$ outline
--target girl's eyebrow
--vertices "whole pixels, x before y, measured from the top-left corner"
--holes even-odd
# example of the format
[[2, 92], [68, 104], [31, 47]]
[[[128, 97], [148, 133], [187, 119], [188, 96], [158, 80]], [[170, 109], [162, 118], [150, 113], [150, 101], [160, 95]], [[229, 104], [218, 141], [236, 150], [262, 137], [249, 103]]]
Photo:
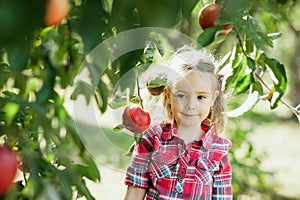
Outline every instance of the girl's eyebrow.
[[210, 94], [210, 92], [204, 91], [199, 91], [195, 93], [199, 94]]
[[[204, 91], [197, 91], [194, 93], [199, 94], [210, 94], [210, 92]], [[184, 93], [188, 93], [186, 91], [182, 90], [174, 90], [174, 94], [175, 92], [179, 93], [177, 92]]]

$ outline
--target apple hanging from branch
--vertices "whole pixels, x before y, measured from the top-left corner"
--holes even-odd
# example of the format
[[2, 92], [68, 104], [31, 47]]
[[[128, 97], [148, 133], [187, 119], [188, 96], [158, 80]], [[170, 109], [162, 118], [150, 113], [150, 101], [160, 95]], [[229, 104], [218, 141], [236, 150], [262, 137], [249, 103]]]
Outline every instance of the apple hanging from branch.
[[4, 194], [12, 187], [13, 183], [13, 181], [16, 175], [17, 169], [19, 163], [14, 152], [6, 147], [2, 146], [0, 146], [0, 196]]
[[139, 134], [143, 132], [148, 129], [149, 125], [150, 127], [151, 119], [150, 114], [138, 105], [134, 105], [132, 104], [125, 107], [122, 117], [122, 122], [125, 128], [130, 131], [136, 134]]
[[[216, 22], [222, 14], [222, 10], [221, 6], [215, 3], [210, 3], [212, 4], [208, 4], [202, 8], [199, 12], [198, 17], [199, 24], [202, 29], [204, 30], [206, 29], [217, 25]], [[232, 24], [219, 24], [223, 29], [220, 33], [225, 35], [229, 33], [232, 30], [233, 26]]]
[[46, 10], [45, 23], [47, 27], [60, 24], [64, 18], [66, 18], [67, 15], [70, 8], [70, 4], [69, 0], [47, 0]]

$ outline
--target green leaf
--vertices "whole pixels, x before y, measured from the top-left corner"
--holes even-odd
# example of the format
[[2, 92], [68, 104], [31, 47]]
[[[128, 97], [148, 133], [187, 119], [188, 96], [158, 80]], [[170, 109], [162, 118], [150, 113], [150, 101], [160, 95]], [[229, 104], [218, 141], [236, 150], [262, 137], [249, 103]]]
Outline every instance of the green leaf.
[[166, 78], [156, 77], [155, 79], [151, 80], [147, 83], [147, 88], [157, 88], [162, 86], [166, 86], [168, 85], [167, 80]]
[[130, 99], [130, 103], [137, 104], [141, 103], [140, 102], [140, 100], [138, 96], [132, 96]]
[[264, 93], [263, 88], [261, 82], [257, 81], [256, 81], [252, 84], [253, 88], [253, 91], [256, 91], [260, 94], [258, 95], [263, 95], [263, 91]]
[[248, 57], [247, 58], [247, 64], [249, 68], [253, 71], [256, 69], [256, 64], [254, 60], [252, 58]]
[[153, 61], [153, 59], [155, 51], [155, 45], [153, 43], [150, 43], [145, 47], [144, 51], [144, 55], [143, 53], [145, 60], [143, 63], [152, 63]]
[[[139, 18], [140, 26], [145, 27], [161, 27], [170, 28], [176, 25], [180, 19], [181, 10], [182, 4], [181, 0], [134, 0], [134, 5], [137, 9], [138, 14]], [[122, 5], [119, 1], [118, 3]], [[115, 13], [118, 14], [120, 13]]]
[[65, 169], [66, 170], [59, 171], [55, 171], [59, 176], [59, 183], [61, 191], [61, 192], [63, 195], [65, 199], [71, 199], [72, 197], [72, 192], [70, 176], [71, 176], [70, 172]]
[[134, 139], [137, 145], [138, 144], [139, 144], [141, 140], [141, 134], [136, 134], [134, 135]]
[[118, 98], [113, 99], [109, 104], [108, 104], [110, 108], [115, 109], [125, 106], [128, 104], [128, 97], [120, 97]]
[[260, 55], [259, 62], [262, 63], [263, 63], [271, 70], [272, 78], [275, 90], [274, 94], [273, 94], [271, 99], [269, 100], [271, 104], [271, 109], [273, 109], [277, 107], [280, 100], [283, 95], [286, 91], [287, 83], [287, 79], [285, 69], [283, 64], [276, 60], [277, 59], [266, 57], [268, 56], [264, 53]]
[[109, 108], [116, 109], [122, 107], [128, 104], [129, 102], [129, 94], [130, 90], [129, 88], [125, 88], [127, 89], [123, 90], [121, 94], [117, 95], [115, 95], [115, 97], [107, 104], [111, 107]]
[[232, 68], [235, 68], [240, 65], [240, 61], [241, 62], [243, 57], [242, 50], [242, 49], [239, 43], [235, 46], [235, 47], [233, 51], [235, 53], [234, 56], [232, 63]]
[[216, 34], [219, 30], [222, 30], [222, 27], [218, 26], [215, 26], [208, 28], [203, 31], [197, 38], [197, 43], [199, 48], [208, 46], [209, 45], [214, 41]]
[[23, 70], [27, 65], [28, 60], [30, 56], [30, 54], [31, 40], [27, 38], [22, 38], [7, 46], [7, 50], [8, 58], [12, 71], [19, 72]]
[[236, 87], [234, 89], [234, 95], [237, 95], [243, 93], [249, 89], [251, 84], [254, 82], [254, 78], [252, 73], [250, 73], [248, 74], [241, 79], [241, 80], [237, 82]]
[[86, 154], [83, 154], [82, 157], [86, 164], [87, 165], [76, 164], [76, 170], [81, 173], [80, 174], [93, 181], [100, 181], [100, 174], [98, 169], [95, 163], [95, 162], [91, 156]]
[[84, 179], [82, 179], [80, 180], [75, 182], [75, 185], [77, 189], [79, 194], [86, 197], [87, 200], [95, 200], [95, 199], [90, 192], [88, 187], [87, 187], [86, 183]]
[[273, 42], [271, 38], [270, 37], [269, 38], [267, 34], [259, 30], [257, 30], [256, 34], [257, 32], [257, 34], [268, 46], [273, 47]]
[[6, 120], [9, 122], [11, 122], [17, 113], [18, 113], [19, 109], [19, 105], [15, 103], [10, 103], [10, 102], [5, 105]]
[[113, 131], [118, 132], [124, 129], [124, 125], [122, 124], [118, 124], [120, 125], [117, 125], [113, 127]]
[[222, 62], [218, 67], [218, 72], [219, 72], [225, 67], [228, 65], [229, 65], [230, 61], [231, 61], [232, 51], [231, 51], [225, 55], [222, 61]]
[[79, 164], [75, 164], [75, 168], [76, 170], [80, 175], [85, 177], [91, 180], [95, 181], [96, 179], [94, 178], [94, 174], [90, 170], [88, 166], [86, 166]]
[[166, 49], [167, 44], [168, 42], [166, 38], [162, 35], [158, 33], [155, 32], [151, 32], [149, 38], [150, 36], [150, 40], [151, 44], [153, 44], [155, 48], [162, 58], [164, 56], [167, 50]]
[[249, 54], [253, 53], [254, 49], [254, 45], [252, 40], [246, 40], [246, 46], [245, 44], [246, 48], [246, 52], [249, 56]]
[[238, 117], [242, 115], [252, 109], [256, 104], [259, 100], [259, 96], [257, 91], [255, 91], [251, 93], [250, 92], [247, 98], [243, 104], [237, 108], [233, 110], [226, 112], [226, 115], [229, 117], [234, 117], [232, 118]]
[[96, 90], [96, 96], [95, 94], [97, 104], [102, 114], [103, 113], [106, 111], [108, 103], [108, 99], [109, 91], [106, 84], [100, 80], [98, 84], [98, 86]]
[[244, 78], [246, 69], [247, 67], [247, 61], [245, 55], [244, 57], [243, 55], [242, 60], [237, 67], [233, 69], [233, 71], [232, 75], [227, 78], [225, 86], [225, 93], [232, 89], [236, 87], [238, 82], [242, 80]]
[[5, 63], [0, 63], [0, 74], [1, 72], [0, 81], [0, 90], [2, 89], [4, 85], [7, 81], [8, 79], [11, 75], [11, 71], [9, 65], [8, 65]]
[[85, 98], [88, 105], [90, 102], [90, 98], [93, 93], [93, 88], [90, 84], [83, 81], [79, 81], [74, 91], [71, 96], [71, 97], [72, 100], [76, 100], [78, 96], [82, 94]]
[[247, 18], [245, 15], [242, 27], [240, 27], [247, 37], [247, 42], [248, 40], [252, 42], [253, 42], [256, 47], [261, 48], [265, 48], [266, 45], [272, 47], [273, 47], [273, 42], [271, 38], [265, 33], [261, 30], [260, 26], [257, 24], [256, 20], [253, 16], [247, 15]]
[[102, 1], [94, 0], [89, 0], [87, 1], [82, 1], [82, 4], [80, 8], [79, 6], [76, 14], [77, 18], [76, 22], [74, 19], [75, 30], [76, 29], [77, 30], [81, 37], [83, 41], [84, 45], [84, 49], [85, 53], [89, 53], [92, 49], [102, 41], [102, 37], [101, 36], [105, 31], [107, 27], [106, 21], [108, 18], [108, 13], [103, 9], [103, 5]]
[[277, 32], [268, 34], [266, 35], [273, 40], [280, 38], [282, 36], [282, 32]]
[[182, 1], [182, 12], [184, 16], [187, 15], [191, 14], [191, 12], [197, 4], [199, 1], [197, 0], [186, 0]]

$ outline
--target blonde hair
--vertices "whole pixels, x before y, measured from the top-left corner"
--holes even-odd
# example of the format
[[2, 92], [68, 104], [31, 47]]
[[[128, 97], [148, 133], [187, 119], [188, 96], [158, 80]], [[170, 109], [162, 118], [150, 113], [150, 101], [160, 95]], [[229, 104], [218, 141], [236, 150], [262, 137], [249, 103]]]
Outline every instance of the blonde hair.
[[[224, 128], [224, 114], [223, 116], [224, 108], [224, 99], [222, 93], [222, 76], [217, 74], [216, 73], [216, 63], [214, 59], [211, 54], [206, 51], [202, 49], [201, 50], [197, 50], [193, 48], [188, 46], [184, 46], [177, 50], [174, 55], [170, 58], [168, 62], [167, 67], [171, 69], [165, 76], [164, 78], [166, 78], [168, 83], [168, 87], [172, 86], [172, 83], [175, 81], [174, 78], [175, 77], [173, 72], [176, 72], [178, 79], [178, 75], [183, 76], [187, 73], [191, 72], [192, 70], [196, 70], [201, 72], [205, 72], [211, 75], [212, 81], [212, 91], [219, 91], [219, 95], [216, 98], [213, 105], [207, 118], [209, 118], [214, 125], [216, 134], [220, 134]], [[170, 120], [172, 117], [171, 107], [170, 103], [168, 103], [166, 94], [164, 96], [163, 105], [166, 110], [166, 114]], [[155, 91], [155, 95], [161, 94], [165, 91], [160, 87]]]

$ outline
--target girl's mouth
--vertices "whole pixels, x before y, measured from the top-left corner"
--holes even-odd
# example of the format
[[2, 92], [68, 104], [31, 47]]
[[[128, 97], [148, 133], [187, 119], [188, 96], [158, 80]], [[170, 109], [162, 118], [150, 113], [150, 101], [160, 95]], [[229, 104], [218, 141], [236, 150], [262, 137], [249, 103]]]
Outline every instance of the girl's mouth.
[[184, 116], [189, 117], [194, 117], [199, 115], [197, 114], [190, 114], [182, 113]]

